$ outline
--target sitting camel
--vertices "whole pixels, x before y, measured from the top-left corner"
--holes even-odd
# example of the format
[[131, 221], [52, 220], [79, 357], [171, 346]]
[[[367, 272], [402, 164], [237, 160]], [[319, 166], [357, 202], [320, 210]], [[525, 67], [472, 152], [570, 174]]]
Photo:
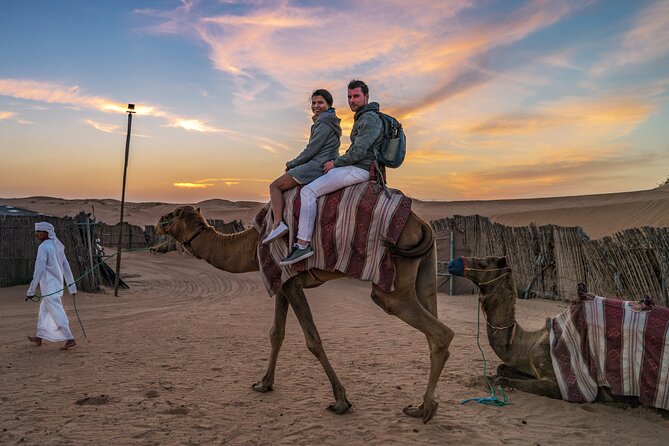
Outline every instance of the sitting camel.
[[[436, 250], [433, 231], [430, 226], [411, 212], [406, 224], [396, 244], [388, 246], [395, 266], [394, 291], [388, 293], [373, 283], [371, 295], [373, 301], [389, 314], [397, 316], [411, 326], [424, 333], [427, 338], [430, 354], [430, 370], [427, 388], [422, 401], [418, 406], [409, 405], [404, 408], [404, 413], [427, 422], [435, 415], [438, 405], [434, 398], [435, 389], [443, 368], [449, 356], [449, 349], [454, 333], [438, 319], [436, 293]], [[320, 362], [331, 383], [335, 400], [327, 409], [337, 413], [345, 413], [351, 406], [344, 387], [337, 376], [326, 355], [303, 289], [316, 287], [327, 281], [345, 277], [343, 273], [320, 270], [300, 272], [283, 284], [276, 295], [273, 327], [270, 331], [271, 352], [266, 373], [261, 380], [252, 386], [253, 390], [263, 393], [273, 390], [276, 364], [280, 348], [284, 339], [288, 305], [292, 307], [305, 335], [307, 347]], [[239, 273], [259, 270], [258, 256], [259, 232], [254, 226], [236, 234], [221, 234], [209, 225], [197, 209], [190, 206], [181, 206], [161, 218], [156, 228], [158, 234], [168, 234], [184, 245], [193, 256], [203, 259], [215, 267], [228, 272]]]
[[[559, 379], [555, 372], [550, 347], [564, 349], [564, 335], [551, 341], [551, 332], [547, 323], [543, 328], [532, 331], [525, 331], [515, 320], [515, 307], [517, 296], [515, 282], [505, 257], [490, 256], [485, 258], [459, 257], [449, 262], [448, 270], [451, 275], [467, 277], [480, 288], [479, 302], [486, 320], [488, 340], [493, 350], [503, 362], [498, 368], [496, 383], [523, 391], [559, 399], [583, 402], [595, 400], [636, 405], [640, 403], [662, 409], [668, 409], [666, 399], [669, 395], [665, 392], [658, 394], [656, 385], [664, 386], [658, 376], [652, 375], [657, 368], [651, 364], [638, 372], [644, 379], [639, 389], [628, 391], [620, 389], [621, 385], [617, 382], [615, 395], [612, 387], [604, 386], [595, 379], [589, 380], [590, 393], [588, 398], [572, 393], [568, 387], [569, 396], [560, 391]], [[634, 303], [602, 298], [586, 292], [585, 285], [579, 283], [578, 292], [581, 302], [599, 300], [603, 313], [607, 306], [620, 308], [629, 303], [634, 310], [646, 311], [655, 307], [648, 301]], [[660, 329], [660, 334], [657, 338], [663, 340], [669, 323], [669, 310], [659, 307], [653, 310], [654, 330]], [[557, 317], [549, 320], [553, 327], [557, 320], [564, 321], [580, 310], [569, 309]], [[647, 352], [654, 362], [662, 357], [662, 343], [658, 342], [657, 348]], [[616, 378], [616, 364], [611, 369], [605, 368], [603, 373], [607, 379]], [[601, 360], [594, 350], [588, 358], [590, 368]], [[641, 342], [639, 350], [643, 347], [643, 334], [631, 333], [635, 343], [640, 336]], [[583, 373], [580, 379], [588, 379], [589, 374], [596, 373], [594, 368]], [[573, 385], [570, 377], [562, 377], [568, 381]], [[650, 315], [647, 319], [650, 327]]]
[[449, 261], [448, 270], [451, 275], [467, 277], [480, 288], [479, 302], [486, 320], [488, 340], [493, 350], [503, 362], [497, 369], [498, 377], [497, 382], [526, 392], [561, 399], [561, 395], [551, 361], [549, 332], [546, 327], [528, 332], [518, 325], [515, 318], [515, 307], [517, 295], [511, 269], [507, 264], [505, 257], [489, 257], [483, 258], [459, 257]]

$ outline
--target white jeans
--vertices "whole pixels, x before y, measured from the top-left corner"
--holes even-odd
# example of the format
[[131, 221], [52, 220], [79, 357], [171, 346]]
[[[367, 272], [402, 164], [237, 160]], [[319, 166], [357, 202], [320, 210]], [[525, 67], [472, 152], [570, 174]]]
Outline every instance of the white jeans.
[[301, 203], [298, 234], [298, 239], [311, 242], [316, 216], [317, 208], [317, 199], [321, 196], [345, 187], [370, 180], [370, 173], [360, 168], [352, 166], [345, 166], [343, 167], [335, 167], [322, 176], [303, 187], [301, 191]]

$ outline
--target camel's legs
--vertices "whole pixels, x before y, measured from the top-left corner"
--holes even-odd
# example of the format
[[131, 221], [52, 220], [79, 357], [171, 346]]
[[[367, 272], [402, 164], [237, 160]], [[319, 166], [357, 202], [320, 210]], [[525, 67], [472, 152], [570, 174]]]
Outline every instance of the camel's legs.
[[436, 249], [432, 249], [420, 262], [416, 274], [415, 286], [417, 298], [421, 304], [429, 313], [438, 318], [437, 309], [437, 284], [436, 280], [437, 266]]
[[437, 404], [434, 400], [434, 392], [445, 363], [449, 356], [449, 346], [454, 336], [454, 332], [428, 311], [423, 306], [418, 300], [414, 290], [397, 290], [390, 294], [382, 292], [374, 285], [373, 300], [387, 312], [398, 317], [413, 327], [424, 333], [427, 337], [430, 350], [430, 371], [428, 385], [423, 399], [423, 403], [417, 407], [413, 406], [408, 406], [403, 409], [407, 415], [423, 418], [424, 423], [429, 421], [436, 412]]
[[264, 393], [273, 390], [275, 371], [279, 353], [285, 336], [285, 331], [288, 307], [288, 302], [282, 289], [276, 294], [275, 301], [275, 308], [273, 325], [270, 331], [270, 336], [271, 350], [270, 357], [266, 373], [260, 381], [252, 385], [252, 389], [258, 392]]
[[283, 288], [285, 295], [293, 309], [304, 333], [308, 349], [313, 353], [320, 362], [331, 383], [335, 400], [335, 403], [328, 406], [328, 409], [339, 414], [346, 412], [351, 406], [351, 402], [347, 399], [345, 389], [341, 383], [329, 361], [323, 348], [321, 339], [313, 319], [312, 314], [305, 295], [302, 289], [302, 284], [298, 276], [284, 283]]

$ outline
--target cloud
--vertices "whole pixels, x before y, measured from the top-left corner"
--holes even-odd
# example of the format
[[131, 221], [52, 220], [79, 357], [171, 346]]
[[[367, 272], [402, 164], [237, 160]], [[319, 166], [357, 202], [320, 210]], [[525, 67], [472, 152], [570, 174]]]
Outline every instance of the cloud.
[[459, 162], [469, 159], [469, 157], [460, 153], [429, 148], [423, 148], [416, 150], [411, 150], [407, 152], [405, 162], [407, 164], [431, 164], [437, 162], [448, 162], [452, 163]]
[[456, 95], [468, 92], [485, 84], [499, 74], [486, 68], [486, 58], [490, 51], [521, 40], [533, 33], [549, 26], [582, 7], [581, 3], [540, 0], [531, 1], [501, 17], [490, 13], [471, 0], [451, 1], [447, 4], [426, 0], [384, 2], [380, 8], [377, 0], [319, 3], [315, 6], [285, 1], [260, 2], [217, 6], [215, 11], [207, 10], [211, 5], [186, 3], [171, 11], [143, 10], [162, 23], [151, 32], [173, 33], [175, 29], [190, 36], [195, 35], [209, 47], [209, 56], [215, 68], [231, 77], [236, 87], [236, 108], [253, 112], [249, 101], [262, 100], [266, 103], [295, 104], [307, 86], [340, 87], [347, 78], [356, 77], [374, 81], [378, 88], [372, 93], [381, 95], [401, 117], [443, 102]]
[[610, 132], [612, 137], [617, 137], [629, 132], [642, 122], [652, 113], [655, 108], [653, 104], [638, 98], [620, 96], [622, 97], [588, 98], [564, 98], [541, 105], [532, 111], [501, 114], [490, 118], [471, 126], [467, 132], [471, 134], [490, 135], [521, 134], [531, 134], [551, 128], [569, 126], [581, 128], [592, 134], [603, 131]]
[[178, 188], [195, 189], [202, 189], [214, 186], [214, 184], [201, 183], [181, 182], [175, 182], [174, 181], [173, 186]]
[[[505, 197], [532, 196], [563, 195], [570, 193], [580, 195], [586, 184], [608, 181], [615, 183], [625, 179], [620, 172], [629, 172], [629, 165], [637, 165], [637, 169], [657, 163], [659, 158], [656, 153], [637, 153], [629, 147], [618, 146], [605, 150], [594, 150], [588, 147], [579, 147], [556, 150], [547, 155], [543, 155], [521, 163], [497, 163], [492, 167], [463, 172], [448, 178], [448, 186], [461, 192], [464, 197], [481, 199]], [[627, 173], [627, 177], [633, 174]]]
[[621, 37], [618, 48], [604, 55], [602, 59], [591, 68], [591, 73], [595, 75], [607, 74], [613, 69], [631, 65], [637, 65], [654, 61], [669, 54], [669, 1], [659, 1], [650, 4], [636, 16], [630, 29]]
[[205, 179], [197, 180], [189, 182], [174, 182], [173, 186], [178, 188], [197, 189], [202, 189], [216, 186], [216, 183], [221, 183], [227, 186], [232, 186], [244, 183], [270, 183], [272, 180], [256, 178], [207, 178]]
[[[49, 82], [43, 82], [30, 80], [5, 78], [0, 80], [0, 95], [19, 99], [59, 104], [108, 113], [125, 113], [128, 105], [100, 96], [88, 94], [78, 86], [70, 86]], [[135, 110], [138, 115], [161, 118], [168, 121], [168, 126], [201, 132], [228, 132], [233, 133], [232, 131], [214, 128], [196, 119], [179, 117], [150, 104], [135, 104]]]
[[0, 111], [0, 121], [7, 120], [8, 120], [16, 116], [16, 113], [12, 112], [4, 111]]
[[106, 124], [97, 122], [90, 119], [87, 119], [85, 122], [94, 128], [103, 132], [108, 133], [121, 133], [116, 131], [120, 129], [120, 126], [112, 124]]
[[169, 124], [167, 124], [167, 127], [173, 127], [180, 128], [184, 129], [188, 131], [193, 131], [205, 133], [213, 132], [230, 133], [235, 133], [235, 132], [223, 129], [219, 129], [209, 126], [203, 122], [199, 120], [195, 119], [191, 119], [173, 118]]

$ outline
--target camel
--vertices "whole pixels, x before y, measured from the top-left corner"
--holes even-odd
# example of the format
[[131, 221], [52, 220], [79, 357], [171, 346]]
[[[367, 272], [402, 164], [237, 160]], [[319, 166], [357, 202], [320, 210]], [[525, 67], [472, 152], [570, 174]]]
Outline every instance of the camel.
[[[451, 260], [448, 266], [449, 274], [466, 277], [478, 286], [480, 290], [479, 302], [486, 321], [487, 336], [492, 349], [503, 363], [498, 366], [495, 383], [503, 386], [517, 389], [526, 392], [558, 399], [562, 398], [551, 358], [550, 347], [550, 333], [547, 325], [540, 329], [526, 332], [517, 322], [515, 316], [515, 308], [517, 293], [511, 269], [505, 257], [490, 256], [485, 258], [461, 257]], [[639, 399], [633, 396], [613, 395], [607, 387], [599, 387], [595, 401], [635, 406], [639, 404]], [[594, 296], [587, 292], [584, 284], [578, 284], [579, 297]]]
[[517, 295], [511, 269], [508, 265], [505, 257], [485, 257], [487, 258], [461, 257], [451, 260], [448, 266], [449, 274], [466, 277], [480, 287], [479, 302], [486, 320], [487, 335], [491, 348], [502, 361], [497, 370], [496, 383], [530, 393], [561, 399], [560, 391], [553, 368], [550, 353], [550, 342], [549, 331], [547, 327], [532, 331], [526, 331], [515, 320], [515, 307]]
[[[430, 354], [430, 369], [427, 387], [421, 403], [404, 407], [403, 412], [409, 416], [421, 418], [425, 424], [435, 415], [438, 405], [434, 398], [436, 386], [449, 355], [449, 346], [455, 333], [438, 319], [436, 293], [436, 249], [434, 235], [430, 226], [412, 212], [396, 245], [388, 246], [396, 268], [394, 283], [395, 291], [389, 293], [372, 284], [371, 299], [387, 313], [395, 316], [426, 335]], [[276, 295], [273, 325], [269, 334], [271, 351], [266, 372], [259, 382], [252, 385], [254, 391], [264, 393], [273, 390], [277, 360], [284, 337], [288, 306], [292, 307], [304, 333], [307, 347], [320, 362], [331, 384], [335, 401], [326, 408], [332, 412], [342, 414], [348, 411], [352, 405], [343, 386], [328, 359], [323, 346], [303, 289], [316, 287], [327, 281], [345, 277], [343, 273], [320, 270], [314, 270], [313, 274], [308, 271], [303, 272], [285, 282]], [[254, 227], [232, 234], [221, 234], [208, 224], [199, 211], [191, 206], [181, 206], [160, 218], [156, 228], [157, 234], [168, 234], [185, 246], [192, 255], [207, 262], [218, 269], [234, 273], [259, 271], [257, 252], [260, 235]]]

